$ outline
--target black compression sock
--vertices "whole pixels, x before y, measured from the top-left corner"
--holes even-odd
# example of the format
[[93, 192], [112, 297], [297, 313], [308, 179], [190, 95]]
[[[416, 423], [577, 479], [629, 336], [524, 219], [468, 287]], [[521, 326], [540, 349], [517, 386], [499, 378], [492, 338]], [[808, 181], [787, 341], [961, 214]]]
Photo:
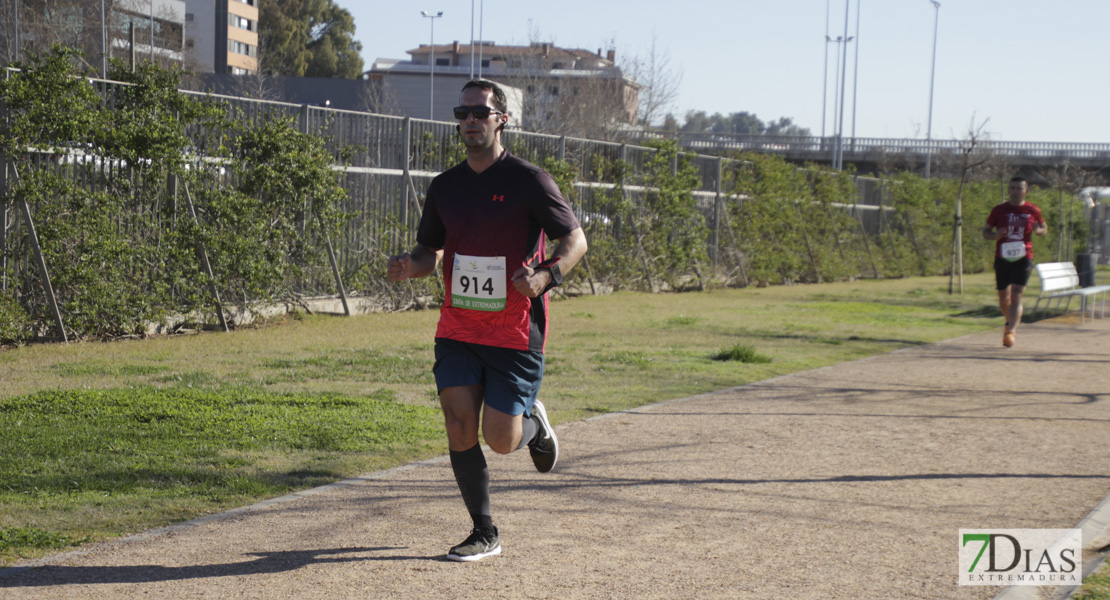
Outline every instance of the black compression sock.
[[465, 504], [472, 518], [475, 528], [492, 526], [489, 492], [489, 474], [487, 464], [480, 446], [476, 444], [473, 448], [462, 452], [450, 451], [450, 461], [459, 488]]

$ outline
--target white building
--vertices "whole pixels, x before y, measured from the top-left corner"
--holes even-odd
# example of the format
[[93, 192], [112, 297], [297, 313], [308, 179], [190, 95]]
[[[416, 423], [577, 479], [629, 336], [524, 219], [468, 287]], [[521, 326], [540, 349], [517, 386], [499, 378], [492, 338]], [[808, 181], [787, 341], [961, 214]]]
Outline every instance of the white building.
[[613, 111], [616, 120], [629, 124], [636, 123], [640, 86], [616, 67], [612, 50], [603, 57], [601, 52], [562, 49], [546, 43], [526, 46], [499, 46], [492, 42], [483, 42], [474, 46], [457, 42], [432, 46], [422, 45], [408, 52], [412, 60], [376, 59], [364, 77], [382, 82], [390, 112], [416, 118], [451, 119], [451, 109], [458, 101], [459, 90], [472, 75], [490, 79], [507, 88], [517, 85], [515, 101], [519, 108], [510, 108], [512, 124], [534, 130], [546, 121], [557, 117], [576, 96], [580, 102], [586, 95], [601, 98]]

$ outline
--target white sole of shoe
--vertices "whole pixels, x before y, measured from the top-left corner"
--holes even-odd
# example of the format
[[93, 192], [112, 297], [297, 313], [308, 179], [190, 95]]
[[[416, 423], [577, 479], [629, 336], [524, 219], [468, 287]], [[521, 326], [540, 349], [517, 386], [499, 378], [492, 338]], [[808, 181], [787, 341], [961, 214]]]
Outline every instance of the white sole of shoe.
[[449, 554], [445, 557], [449, 560], [457, 562], [472, 562], [480, 560], [486, 557], [493, 556], [501, 554], [501, 547], [499, 544], [497, 547], [487, 552], [468, 556], [462, 556]]
[[550, 470], [553, 470], [558, 460], [559, 448], [557, 436], [550, 425], [545, 408], [539, 400], [536, 400], [533, 405], [533, 413], [539, 413], [541, 417], [540, 420], [545, 433], [552, 441], [555, 452], [555, 462], [553, 462]]

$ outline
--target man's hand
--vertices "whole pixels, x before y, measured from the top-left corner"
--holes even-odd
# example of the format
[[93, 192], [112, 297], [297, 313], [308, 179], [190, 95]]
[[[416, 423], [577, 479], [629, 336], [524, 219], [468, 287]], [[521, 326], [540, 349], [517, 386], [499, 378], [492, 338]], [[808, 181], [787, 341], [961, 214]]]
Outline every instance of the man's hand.
[[389, 281], [394, 282], [401, 281], [412, 277], [413, 268], [413, 262], [411, 254], [407, 252], [400, 255], [396, 255], [389, 257], [388, 262], [387, 276]]
[[531, 298], [535, 298], [540, 296], [546, 287], [551, 281], [551, 273], [545, 269], [537, 271], [532, 268], [524, 266], [514, 272], [512, 279], [512, 283], [515, 289], [524, 296]]

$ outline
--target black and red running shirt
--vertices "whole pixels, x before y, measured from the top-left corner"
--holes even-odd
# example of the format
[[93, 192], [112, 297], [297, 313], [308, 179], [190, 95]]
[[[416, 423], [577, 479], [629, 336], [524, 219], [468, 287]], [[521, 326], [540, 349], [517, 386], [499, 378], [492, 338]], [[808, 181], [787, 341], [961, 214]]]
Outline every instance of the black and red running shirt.
[[[474, 172], [465, 161], [435, 177], [429, 186], [417, 235], [417, 242], [428, 248], [445, 250], [442, 263], [446, 290], [446, 300], [440, 316], [436, 337], [491, 346], [543, 352], [547, 333], [547, 294], [533, 300], [517, 292], [511, 284], [512, 274], [524, 264], [533, 267], [545, 259], [545, 238], [559, 239], [580, 226], [577, 219], [552, 178], [546, 171], [505, 151], [495, 163], [481, 173]], [[496, 313], [452, 306], [452, 271], [456, 254], [480, 257], [506, 256], [506, 307]]]
[[996, 240], [996, 257], [1001, 257], [1001, 247], [1004, 242], [1024, 242], [1026, 250], [1026, 258], [1033, 259], [1033, 249], [1032, 236], [1035, 225], [1045, 223], [1039, 207], [1032, 203], [1026, 201], [1020, 206], [1016, 207], [1007, 202], [994, 206], [987, 219], [986, 223], [1004, 234]]

